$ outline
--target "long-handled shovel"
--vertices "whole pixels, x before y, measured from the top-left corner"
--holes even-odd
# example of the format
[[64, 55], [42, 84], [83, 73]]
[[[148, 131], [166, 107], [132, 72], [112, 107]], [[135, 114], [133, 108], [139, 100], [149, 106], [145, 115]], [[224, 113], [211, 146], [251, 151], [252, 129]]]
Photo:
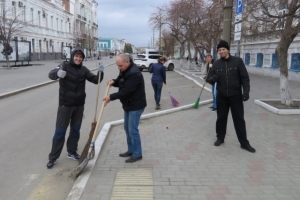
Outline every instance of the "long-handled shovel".
[[[106, 104], [104, 101], [103, 101], [98, 118], [96, 126], [94, 132], [92, 140], [90, 143], [90, 145], [87, 156], [78, 167], [74, 170], [73, 171], [70, 176], [74, 178], [77, 178], [81, 173], [88, 163], [92, 154], [92, 150], [93, 150], [97, 134], [99, 127], [100, 122], [102, 117], [103, 111]], [[106, 89], [105, 96], [107, 96], [110, 88], [110, 85], [108, 85]]]

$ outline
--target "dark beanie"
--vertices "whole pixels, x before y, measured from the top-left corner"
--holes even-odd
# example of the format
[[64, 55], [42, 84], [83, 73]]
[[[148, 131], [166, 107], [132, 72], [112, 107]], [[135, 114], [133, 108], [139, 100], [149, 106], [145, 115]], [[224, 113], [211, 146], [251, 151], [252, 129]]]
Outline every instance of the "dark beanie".
[[226, 48], [228, 51], [230, 49], [228, 43], [226, 41], [222, 40], [220, 40], [217, 46], [217, 50], [220, 48]]

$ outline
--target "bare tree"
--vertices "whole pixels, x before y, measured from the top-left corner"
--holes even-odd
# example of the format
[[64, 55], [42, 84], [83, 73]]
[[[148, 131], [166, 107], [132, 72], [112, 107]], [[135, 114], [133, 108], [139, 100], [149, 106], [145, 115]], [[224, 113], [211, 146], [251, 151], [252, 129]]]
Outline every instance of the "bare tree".
[[280, 81], [281, 103], [285, 105], [289, 106], [293, 105], [293, 100], [290, 93], [289, 89], [288, 76], [288, 67], [287, 62], [288, 50], [291, 44], [294, 40], [296, 36], [300, 33], [300, 5], [299, 0], [260, 0], [248, 2], [248, 9], [252, 17], [256, 20], [255, 27], [256, 31], [260, 32], [268, 32], [271, 34], [276, 34], [280, 39], [275, 51], [278, 57], [278, 61], [280, 69]]
[[[190, 69], [192, 57], [196, 57], [197, 53], [202, 54], [205, 50], [210, 53], [212, 44], [216, 43], [221, 34], [222, 30], [222, 26], [223, 12], [222, 5], [216, 0], [207, 1], [201, 0], [173, 0], [168, 7], [165, 5], [157, 10], [160, 11], [153, 14], [149, 20], [150, 24], [154, 27], [159, 27], [162, 23], [168, 25], [168, 30], [170, 30], [171, 34], [177, 42], [180, 47], [180, 66], [184, 65], [183, 64], [183, 57], [186, 49], [188, 52], [188, 63], [187, 68]], [[196, 52], [192, 56], [191, 52], [191, 48], [194, 48]]]
[[92, 30], [91, 29], [87, 29], [86, 31], [87, 32], [82, 35], [83, 37], [83, 45], [82, 43], [83, 48], [86, 48], [89, 53], [89, 54], [92, 58], [92, 51], [94, 51], [96, 46], [95, 39], [92, 34]]
[[163, 53], [164, 51], [164, 54], [169, 56], [170, 55], [174, 55], [175, 42], [175, 38], [172, 35], [171, 31], [167, 30], [163, 30], [162, 33], [162, 39], [161, 37], [162, 43], [162, 48], [161, 46]]
[[[16, 6], [12, 4], [10, 5], [9, 5], [5, 3], [7, 2], [4, 1], [0, 2], [0, 13], [1, 11], [0, 20], [0, 42], [3, 46], [3, 51], [0, 53], [5, 56], [7, 67], [10, 68], [9, 57], [12, 53], [13, 49], [10, 43], [14, 38], [15, 37], [19, 37], [29, 32], [30, 32], [27, 26], [29, 22], [30, 21], [25, 21], [25, 13], [23, 9], [22, 10], [17, 12], [16, 10]], [[10, 2], [12, 1], [7, 1]]]

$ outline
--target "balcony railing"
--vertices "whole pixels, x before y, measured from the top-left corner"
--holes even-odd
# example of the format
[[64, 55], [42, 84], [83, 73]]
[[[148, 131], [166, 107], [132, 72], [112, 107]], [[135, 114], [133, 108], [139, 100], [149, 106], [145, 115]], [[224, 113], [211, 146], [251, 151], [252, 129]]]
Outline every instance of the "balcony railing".
[[97, 27], [99, 26], [95, 23], [93, 23], [93, 26]]
[[79, 19], [81, 19], [81, 15], [77, 14], [79, 15], [77, 15]]
[[83, 20], [86, 21], [86, 17], [82, 17]]

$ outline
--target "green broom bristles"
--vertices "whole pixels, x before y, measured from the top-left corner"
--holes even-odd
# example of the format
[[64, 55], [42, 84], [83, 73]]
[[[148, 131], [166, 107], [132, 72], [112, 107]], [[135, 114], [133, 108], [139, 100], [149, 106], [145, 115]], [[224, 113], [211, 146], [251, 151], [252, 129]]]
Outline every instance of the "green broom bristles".
[[200, 97], [201, 96], [199, 96], [193, 106], [193, 108], [198, 108], [199, 107]]

